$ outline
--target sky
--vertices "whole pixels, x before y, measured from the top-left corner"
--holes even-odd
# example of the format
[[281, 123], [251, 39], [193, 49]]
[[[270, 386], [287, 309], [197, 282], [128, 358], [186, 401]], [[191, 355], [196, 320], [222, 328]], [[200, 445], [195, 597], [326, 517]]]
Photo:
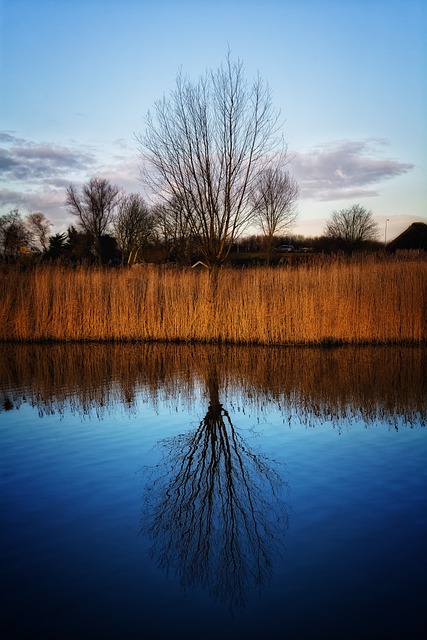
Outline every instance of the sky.
[[289, 169], [299, 185], [298, 220], [291, 233], [312, 236], [321, 235], [332, 212], [358, 203], [370, 210], [380, 229], [380, 240], [391, 240], [415, 221], [427, 222], [427, 0], [0, 0], [0, 215], [16, 208], [23, 214], [41, 210], [52, 222], [51, 234], [62, 232], [77, 221], [65, 208], [66, 189], [71, 183], [78, 188], [94, 176], [105, 177], [128, 193], [145, 193], [140, 178], [140, 158], [137, 137], [145, 131], [145, 118], [156, 102], [173, 91], [179, 69], [195, 81], [209, 69], [217, 69], [225, 60], [228, 51], [242, 61], [248, 81], [258, 74], [270, 87], [274, 108], [280, 111], [289, 155]]

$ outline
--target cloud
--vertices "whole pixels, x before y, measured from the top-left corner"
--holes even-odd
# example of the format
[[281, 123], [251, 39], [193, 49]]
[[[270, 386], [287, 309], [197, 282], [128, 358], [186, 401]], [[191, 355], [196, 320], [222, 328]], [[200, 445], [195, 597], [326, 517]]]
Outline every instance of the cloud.
[[0, 137], [0, 215], [18, 207], [23, 214], [34, 211], [41, 211], [52, 221], [56, 230], [62, 231], [76, 221], [65, 208], [66, 188], [72, 183], [78, 188], [92, 177], [105, 177], [128, 193], [143, 191], [139, 178], [139, 161], [135, 150], [128, 147], [122, 139], [112, 142], [114, 151], [108, 153], [101, 149], [93, 149], [87, 145], [39, 143], [18, 137], [12, 132], [2, 131]]
[[53, 189], [47, 186], [44, 186], [37, 190], [22, 191], [5, 188], [0, 190], [0, 206], [2, 213], [6, 213], [16, 208], [24, 215], [30, 212], [41, 211], [52, 222], [55, 228], [52, 233], [65, 230], [71, 224], [75, 224], [75, 221], [66, 209], [65, 204], [65, 190]]
[[54, 181], [57, 177], [76, 173], [84, 170], [96, 164], [96, 157], [92, 150], [45, 143], [36, 143], [18, 138], [7, 132], [0, 132], [0, 168], [2, 175], [2, 180], [9, 182], [23, 181], [32, 183], [42, 181]]
[[142, 194], [143, 188], [140, 178], [139, 166], [140, 162], [136, 156], [131, 158], [122, 156], [124, 157], [115, 157], [112, 162], [101, 169], [98, 173], [99, 176], [107, 179], [112, 183], [117, 185], [127, 193], [137, 192]]
[[319, 201], [329, 201], [345, 199], [354, 199], [379, 196], [380, 192], [375, 186], [383, 182], [403, 175], [414, 168], [413, 164], [378, 157], [380, 148], [388, 142], [381, 139], [371, 139], [363, 141], [345, 140], [319, 146], [305, 152], [295, 152], [293, 156], [292, 171], [300, 186], [300, 197], [313, 199]]
[[7, 132], [4, 132], [0, 131], [0, 143], [5, 143], [9, 144], [14, 143], [21, 143], [24, 141], [21, 139], [19, 139]]

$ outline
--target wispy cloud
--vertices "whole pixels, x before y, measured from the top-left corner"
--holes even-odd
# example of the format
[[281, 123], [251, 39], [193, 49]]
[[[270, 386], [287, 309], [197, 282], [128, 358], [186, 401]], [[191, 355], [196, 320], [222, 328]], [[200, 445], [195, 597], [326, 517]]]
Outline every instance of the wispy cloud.
[[378, 196], [381, 192], [376, 187], [385, 181], [405, 174], [414, 168], [413, 164], [400, 162], [396, 160], [378, 157], [380, 149], [386, 145], [387, 141], [380, 139], [371, 139], [363, 141], [345, 140], [319, 146], [304, 152], [295, 152], [292, 164], [292, 170], [300, 185], [300, 197], [313, 199], [319, 201], [328, 201]]
[[2, 181], [6, 182], [27, 181], [25, 182], [53, 181], [59, 177], [86, 170], [90, 167], [95, 165], [97, 161], [95, 154], [91, 150], [44, 143], [36, 143], [16, 137], [7, 132], [1, 132], [0, 137], [0, 168], [2, 175]]

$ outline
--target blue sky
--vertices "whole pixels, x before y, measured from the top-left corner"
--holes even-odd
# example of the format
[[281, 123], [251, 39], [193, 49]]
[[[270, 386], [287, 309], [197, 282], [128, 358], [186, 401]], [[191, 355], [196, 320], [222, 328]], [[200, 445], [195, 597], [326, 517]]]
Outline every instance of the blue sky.
[[22, 212], [43, 211], [54, 223], [53, 233], [62, 231], [75, 221], [64, 208], [65, 190], [70, 183], [78, 185], [96, 175], [107, 177], [128, 192], [140, 191], [138, 147], [134, 136], [143, 132], [145, 116], [156, 100], [173, 90], [179, 68], [195, 79], [208, 68], [217, 68], [224, 60], [229, 48], [233, 57], [242, 59], [248, 79], [259, 73], [271, 89], [274, 106], [281, 111], [288, 150], [293, 159], [290, 169], [300, 185], [299, 220], [292, 231], [306, 235], [319, 235], [332, 211], [358, 202], [372, 211], [382, 230], [388, 217], [387, 239], [391, 239], [414, 221], [427, 221], [427, 0], [0, 0], [0, 213], [18, 207]]

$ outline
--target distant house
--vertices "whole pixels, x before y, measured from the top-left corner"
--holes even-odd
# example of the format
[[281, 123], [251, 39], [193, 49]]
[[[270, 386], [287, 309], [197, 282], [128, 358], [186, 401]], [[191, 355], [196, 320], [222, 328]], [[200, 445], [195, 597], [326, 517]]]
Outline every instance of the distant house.
[[387, 245], [387, 250], [393, 252], [400, 250], [419, 249], [427, 251], [427, 224], [419, 222], [414, 222], [407, 229]]

